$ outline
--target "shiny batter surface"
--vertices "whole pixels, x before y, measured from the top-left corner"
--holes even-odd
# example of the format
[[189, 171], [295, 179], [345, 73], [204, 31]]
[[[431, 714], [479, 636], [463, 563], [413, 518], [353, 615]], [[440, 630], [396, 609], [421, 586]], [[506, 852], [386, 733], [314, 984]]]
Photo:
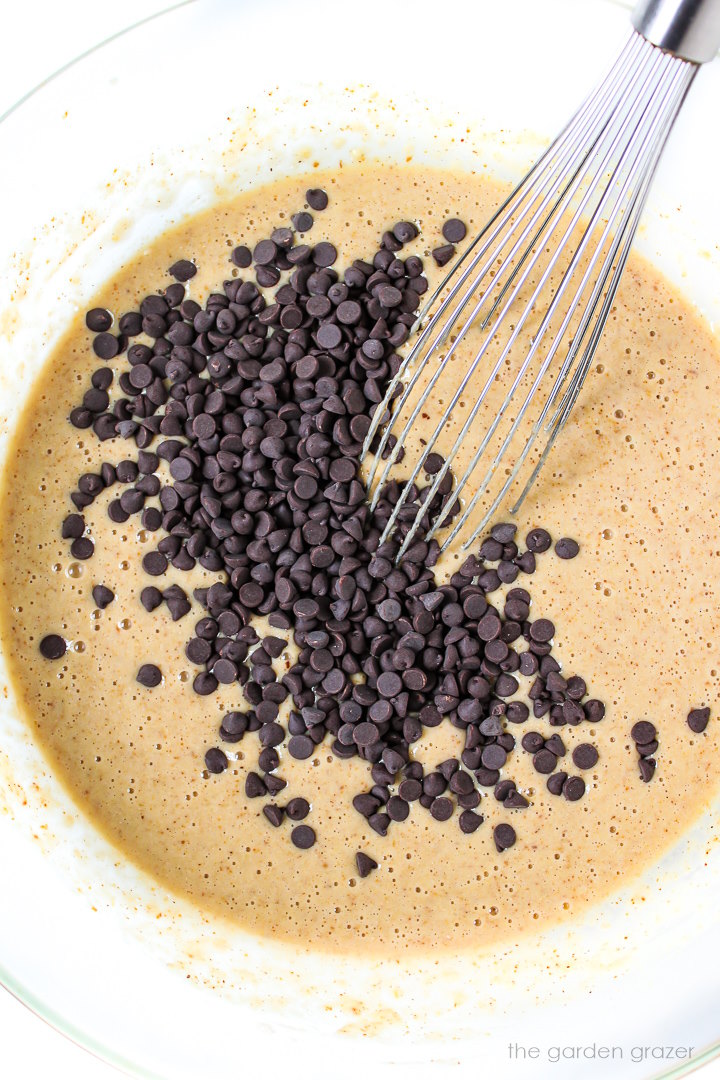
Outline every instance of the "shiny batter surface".
[[[166, 607], [146, 613], [138, 596], [149, 580], [139, 563], [156, 541], [134, 518], [115, 526], [105, 514], [112, 489], [84, 512], [96, 545], [92, 560], [74, 563], [59, 530], [79, 474], [134, 454], [120, 439], [100, 444], [91, 432], [74, 430], [66, 419], [99, 365], [80, 314], [51, 358], [20, 421], [2, 488], [0, 562], [2, 634], [16, 689], [32, 730], [79, 804], [126, 855], [174, 890], [258, 933], [341, 950], [452, 947], [484, 948], [581, 912], [652, 862], [687, 828], [713, 797], [720, 779], [718, 722], [697, 736], [685, 724], [690, 707], [717, 706], [720, 470], [720, 366], [717, 342], [695, 311], [644, 262], [631, 260], [590, 379], [557, 450], [518, 517], [519, 535], [536, 525], [580, 541], [581, 553], [572, 563], [541, 555], [535, 576], [517, 580], [533, 594], [531, 618], [550, 617], [557, 627], [554, 652], [566, 675], [578, 672], [608, 708], [602, 723], [561, 730], [567, 746], [589, 741], [599, 747], [600, 762], [584, 776], [589, 790], [578, 804], [549, 795], [528, 754], [516, 749], [506, 770], [532, 805], [509, 813], [486, 791], [480, 808], [486, 823], [471, 836], [460, 834], [456, 816], [442, 824], [414, 803], [408, 820], [381, 838], [352, 807], [352, 796], [368, 787], [369, 767], [358, 759], [339, 761], [324, 743], [309, 761], [296, 761], [280, 750], [286, 797], [306, 796], [319, 841], [311, 851], [299, 851], [261, 816], [263, 800], [244, 797], [245, 772], [256, 765], [256, 735], [226, 747], [231, 767], [220, 776], [207, 776], [202, 758], [225, 712], [246, 707], [238, 685], [201, 698], [191, 691], [194, 669], [183, 652], [201, 608], [173, 624]], [[330, 239], [339, 249], [338, 268], [374, 253], [381, 232], [403, 217], [417, 222], [423, 235], [402, 252], [423, 254], [442, 242], [439, 227], [451, 215], [464, 219], [472, 236], [499, 202], [501, 189], [474, 175], [369, 167], [273, 183], [191, 220], [141, 253], [93, 301], [119, 315], [170, 282], [165, 270], [178, 258], [192, 258], [199, 267], [188, 294], [200, 301], [230, 274], [229, 252], [237, 243], [253, 244], [302, 208], [307, 185], [326, 188], [331, 201], [306, 240]], [[659, 730], [658, 768], [650, 784], [642, 784], [629, 731], [637, 719], [651, 719]], [[429, 768], [463, 748], [463, 733], [447, 724], [427, 731], [415, 750]], [[40, 657], [38, 642], [53, 631], [73, 642], [63, 660], [53, 663]], [[519, 835], [515, 847], [499, 856], [492, 841], [492, 825], [510, 820]], [[216, 578], [199, 569], [187, 575], [170, 568], [160, 587], [177, 582], [187, 591]], [[154, 691], [139, 686], [134, 676], [142, 663], [158, 663], [165, 681]], [[380, 869], [361, 882], [353, 863], [358, 849], [376, 858]], [[111, 587], [117, 599], [101, 613], [90, 595], [98, 582]], [[533, 718], [512, 733], [554, 730]], [[448, 574], [461, 556], [453, 552], [439, 568]], [[429, 414], [414, 432], [419, 440], [431, 430]], [[291, 648], [275, 663], [278, 672], [293, 661]], [[425, 271], [436, 281], [438, 272], [428, 257]], [[452, 370], [440, 396], [452, 390]]]

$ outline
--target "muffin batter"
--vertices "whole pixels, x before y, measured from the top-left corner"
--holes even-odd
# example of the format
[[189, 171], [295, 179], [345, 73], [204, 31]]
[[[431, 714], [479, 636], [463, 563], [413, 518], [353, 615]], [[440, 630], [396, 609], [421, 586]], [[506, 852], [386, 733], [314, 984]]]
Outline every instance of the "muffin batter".
[[[115, 844], [169, 887], [259, 933], [308, 941], [321, 948], [485, 947], [576, 913], [657, 858], [711, 800], [718, 782], [716, 726], [694, 735], [684, 720], [691, 707], [717, 704], [714, 616], [718, 609], [716, 521], [720, 483], [716, 468], [720, 391], [717, 343], [694, 311], [642, 260], [631, 260], [588, 383], [554, 454], [517, 518], [519, 536], [538, 525], [581, 542], [581, 555], [570, 563], [545, 554], [533, 578], [517, 580], [533, 594], [532, 618], [551, 618], [557, 627], [554, 652], [567, 674], [579, 672], [608, 709], [601, 724], [561, 729], [567, 747], [593, 741], [600, 759], [584, 776], [588, 791], [578, 804], [551, 796], [527, 754], [515, 752], [511, 774], [532, 805], [509, 813], [487, 791], [480, 807], [486, 823], [469, 837], [414, 806], [409, 819], [382, 839], [352, 808], [352, 796], [368, 787], [366, 762], [337, 760], [323, 744], [311, 759], [298, 762], [282, 751], [283, 798], [308, 797], [318, 841], [311, 853], [297, 850], [262, 818], [261, 801], [244, 797], [245, 772], [255, 766], [254, 735], [226, 748], [231, 768], [218, 777], [203, 772], [202, 753], [214, 746], [222, 714], [247, 707], [238, 685], [198, 698], [189, 687], [195, 671], [183, 650], [201, 609], [173, 623], [165, 607], [148, 614], [139, 603], [140, 590], [150, 582], [140, 563], [154, 541], [135, 518], [116, 526], [107, 518], [108, 491], [84, 512], [97, 546], [89, 562], [74, 562], [59, 530], [79, 474], [134, 454], [121, 440], [100, 444], [91, 432], [76, 431], [66, 420], [98, 364], [80, 317], [50, 360], [19, 426], [3, 493], [0, 574], [3, 584], [2, 627], [17, 692], [35, 733], [74, 796]], [[501, 199], [502, 189], [472, 175], [366, 168], [273, 183], [192, 220], [145, 251], [93, 301], [118, 315], [135, 307], [141, 297], [169, 283], [164, 271], [178, 258], [192, 258], [198, 267], [188, 294], [200, 300], [230, 274], [229, 252], [237, 243], [253, 244], [300, 208], [307, 183], [330, 192], [330, 203], [305, 240], [331, 239], [339, 249], [338, 269], [374, 251], [381, 232], [402, 217], [419, 223], [422, 236], [402, 256], [441, 244], [440, 225], [451, 215], [464, 219], [472, 236]], [[652, 720], [659, 732], [658, 769], [651, 783], [642, 784], [630, 730], [639, 718]], [[417, 752], [430, 767], [462, 750], [462, 733], [446, 724], [425, 731]], [[51, 665], [38, 652], [38, 642], [52, 630], [74, 643], [63, 660]], [[492, 842], [492, 824], [509, 819], [519, 834], [516, 846], [499, 855]], [[187, 592], [216, 578], [198, 568], [189, 575], [170, 568], [160, 587], [177, 582]], [[165, 682], [152, 691], [137, 684], [136, 672], [147, 661], [160, 664]], [[361, 849], [381, 865], [361, 882], [351, 857]], [[116, 600], [100, 612], [90, 592], [98, 582], [112, 588]], [[434, 425], [428, 413], [407, 453], [411, 462]], [[464, 556], [455, 550], [443, 559], [439, 575], [451, 573]], [[512, 732], [553, 731], [544, 720], [532, 720]], [[279, 672], [294, 659], [292, 646], [275, 663]], [[438, 392], [443, 400], [457, 375], [455, 368]], [[432, 285], [440, 272], [425, 258]]]

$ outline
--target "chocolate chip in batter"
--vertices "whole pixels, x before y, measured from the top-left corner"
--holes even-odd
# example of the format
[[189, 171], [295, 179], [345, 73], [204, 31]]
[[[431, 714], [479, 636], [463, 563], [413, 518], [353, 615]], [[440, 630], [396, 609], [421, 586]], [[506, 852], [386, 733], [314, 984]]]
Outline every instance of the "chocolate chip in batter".
[[372, 871], [378, 868], [378, 862], [363, 852], [358, 851], [355, 857], [355, 861], [359, 877], [363, 879], [369, 876]]
[[148, 586], [141, 591], [140, 598], [141, 603], [147, 612], [151, 612], [160, 606], [163, 601], [163, 596], [159, 589], [153, 586]]
[[39, 649], [41, 654], [45, 659], [52, 660], [56, 660], [62, 658], [65, 654], [67, 650], [67, 644], [64, 638], [56, 634], [48, 634], [40, 642]]
[[136, 676], [136, 681], [146, 688], [156, 688], [162, 681], [162, 675], [159, 667], [153, 664], [144, 664], [139, 669]]
[[567, 800], [572, 802], [577, 801], [585, 794], [586, 787], [585, 782], [581, 777], [575, 776], [568, 778], [563, 785], [562, 794]]
[[453, 805], [452, 800], [443, 796], [435, 798], [430, 806], [430, 812], [433, 818], [439, 821], [446, 821], [453, 815]]
[[555, 634], [555, 626], [549, 619], [541, 618], [531, 623], [529, 631], [530, 637], [533, 642], [544, 643], [550, 642], [553, 638]]
[[466, 809], [459, 815], [458, 822], [461, 831], [466, 834], [470, 834], [476, 831], [484, 821], [483, 815], [477, 814], [471, 809]]
[[288, 802], [286, 809], [286, 813], [289, 818], [294, 821], [304, 820], [310, 811], [310, 806], [307, 800], [301, 797], [296, 797]]
[[577, 768], [585, 770], [593, 768], [597, 763], [599, 756], [596, 747], [588, 743], [583, 743], [575, 747], [572, 752], [572, 760]]
[[180, 259], [170, 267], [168, 272], [179, 282], [185, 282], [194, 277], [197, 272], [197, 268], [194, 263], [186, 259]]
[[73, 558], [84, 561], [92, 557], [94, 550], [94, 543], [90, 538], [83, 536], [73, 540], [70, 550]]
[[456, 244], [460, 242], [465, 238], [467, 231], [465, 224], [459, 218], [451, 218], [445, 222], [442, 228], [442, 236], [450, 243]]
[[168, 565], [168, 560], [160, 551], [153, 551], [147, 553], [142, 560], [142, 565], [145, 572], [152, 576], [161, 576], [166, 572]]
[[245, 782], [245, 793], [248, 798], [257, 798], [267, 794], [267, 790], [266, 783], [260, 775], [253, 771], [247, 774]]
[[95, 603], [99, 609], [104, 610], [114, 600], [115, 596], [114, 592], [110, 589], [102, 584], [98, 584], [92, 588], [92, 595]]
[[252, 260], [252, 254], [249, 248], [244, 245], [238, 245], [233, 250], [230, 257], [233, 264], [239, 268], [244, 269], [250, 267]]
[[294, 828], [291, 833], [291, 841], [298, 849], [305, 850], [310, 848], [316, 843], [316, 833], [310, 826], [304, 825], [299, 825]]
[[228, 768], [228, 759], [225, 753], [219, 748], [210, 748], [205, 755], [205, 761], [206, 767], [210, 773], [219, 774]]
[[516, 833], [514, 829], [511, 825], [504, 823], [496, 825], [493, 831], [493, 836], [496, 848], [498, 852], [502, 852], [508, 849], [514, 845], [516, 841]]
[[284, 817], [284, 812], [283, 808], [275, 804], [268, 804], [263, 807], [263, 814], [273, 827], [281, 827]]
[[650, 721], [639, 721], [631, 729], [631, 736], [634, 741], [641, 744], [650, 742], [654, 740], [656, 736], [656, 728]]
[[652, 778], [655, 772], [656, 766], [656, 761], [652, 758], [647, 758], [641, 757], [638, 763], [641, 778], [643, 782], [648, 783]]
[[687, 724], [693, 732], [698, 734], [704, 732], [707, 727], [710, 717], [710, 710], [708, 707], [692, 709], [688, 714], [687, 719]]
[[85, 320], [87, 328], [93, 332], [98, 333], [108, 331], [112, 325], [112, 316], [110, 312], [103, 308], [93, 308], [86, 313]]
[[537, 772], [544, 774], [549, 774], [555, 770], [557, 763], [557, 756], [547, 749], [542, 749], [535, 754], [533, 758], [533, 765]]
[[540, 528], [533, 528], [528, 533], [526, 537], [526, 543], [528, 550], [534, 553], [542, 553], [546, 551], [550, 548], [552, 541], [550, 534], [544, 529]]
[[579, 546], [577, 542], [570, 538], [561, 538], [555, 545], [555, 551], [559, 558], [566, 560], [575, 558], [579, 552]]
[[546, 785], [551, 794], [558, 796], [562, 793], [564, 785], [567, 779], [567, 773], [563, 771], [558, 771], [549, 776]]
[[311, 188], [306, 191], [306, 201], [313, 210], [317, 211], [321, 211], [327, 208], [329, 200], [327, 194], [324, 190], [317, 188]]
[[432, 256], [438, 267], [443, 267], [449, 263], [455, 254], [455, 247], [451, 244], [444, 244], [446, 245], [441, 245], [432, 250]]

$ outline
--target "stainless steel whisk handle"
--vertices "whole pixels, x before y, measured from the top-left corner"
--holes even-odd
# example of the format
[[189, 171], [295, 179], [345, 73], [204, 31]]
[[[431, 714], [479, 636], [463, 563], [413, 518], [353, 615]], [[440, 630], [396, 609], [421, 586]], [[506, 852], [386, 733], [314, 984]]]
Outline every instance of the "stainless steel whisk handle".
[[660, 48], [692, 63], [701, 64], [712, 60], [720, 49], [720, 0], [641, 0], [634, 9], [631, 18], [634, 29], [649, 41]]

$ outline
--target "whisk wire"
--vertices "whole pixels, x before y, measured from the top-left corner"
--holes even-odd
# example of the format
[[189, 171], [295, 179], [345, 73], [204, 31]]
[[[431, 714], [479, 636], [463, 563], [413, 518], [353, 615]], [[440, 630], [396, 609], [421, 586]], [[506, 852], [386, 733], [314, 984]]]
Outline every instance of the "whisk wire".
[[[624, 268], [628, 258], [655, 171], [676, 116], [689, 89], [697, 69], [691, 68], [683, 73], [683, 79], [670, 115], [666, 119], [653, 150], [647, 174], [635, 197], [623, 245], [610, 281], [600, 313], [587, 343], [581, 360], [561, 401], [547, 425], [548, 436], [540, 457], [519, 496], [511, 509], [512, 515], [518, 512], [547, 460], [558, 436], [564, 427], [583, 386], [596, 352], [606, 322], [611, 310]], [[470, 546], [485, 526], [497, 507], [493, 505], [471, 537], [465, 542], [464, 547]], [[532, 437], [537, 436], [549, 409], [544, 411], [533, 430]], [[513, 470], [513, 477], [517, 476], [523, 461], [518, 461]], [[552, 405], [558, 399], [555, 392], [552, 397]]]
[[[478, 326], [484, 338], [401, 489], [380, 541], [391, 536], [429, 453], [434, 449], [449, 419], [477, 375], [493, 341], [500, 351], [452, 446], [422, 496], [422, 503], [405, 533], [397, 558], [409, 548], [422, 524], [426, 507], [433, 502], [529, 319], [536, 310], [543, 315], [513, 377], [507, 394], [425, 537], [432, 539], [462, 504], [462, 512], [441, 547], [451, 544], [486, 493], [548, 378], [551, 366], [564, 345], [566, 352], [520, 452], [477, 527], [463, 546], [472, 544], [502, 503], [542, 434], [546, 437], [537, 461], [511, 512], [516, 513], [543, 467], [581, 391], [609, 314], [659, 159], [698, 66], [659, 49], [634, 31], [606, 76], [437, 287], [416, 320], [416, 328], [432, 312], [417, 341], [401, 363], [373, 417], [362, 452], [368, 454], [381, 425], [385, 424], [368, 473], [371, 486], [380, 469], [371, 504], [376, 506], [398, 456], [448, 366], [472, 328]], [[461, 496], [496, 434], [501, 441], [470, 501], [463, 506]], [[564, 254], [570, 259], [546, 306], [538, 307]], [[532, 381], [514, 418], [509, 412], [519, 389], [528, 379]], [[435, 352], [439, 358], [422, 388], [417, 386]], [[503, 342], [499, 332], [513, 309], [516, 316]], [[533, 286], [530, 297], [518, 313], [517, 301], [528, 286]], [[410, 413], [396, 436], [393, 427], [408, 407]], [[449, 292], [436, 311], [431, 310], [450, 285]], [[503, 434], [499, 428], [506, 419], [510, 428]], [[542, 351], [535, 374], [530, 367]], [[450, 347], [440, 352], [455, 330]]]
[[[597, 177], [603, 176], [637, 111], [642, 113], [645, 103], [642, 91], [634, 100], [635, 109], [628, 112], [617, 131], [608, 126], [611, 140], [597, 169], [596, 180], [588, 186], [554, 250], [529, 300], [525, 306], [441, 468], [436, 474], [427, 496], [430, 501], [440, 486], [510, 352], [522, 332], [567, 244], [579, 225], [599, 183]], [[570, 283], [572, 275], [592, 237], [611, 188], [606, 188], [601, 203], [584, 232], [583, 238], [556, 292], [500, 410], [487, 430], [468, 470], [453, 494], [457, 498], [502, 421], [507, 409], [541, 345], [546, 331]], [[427, 448], [428, 452], [435, 446], [450, 413], [454, 410], [479, 366], [501, 324], [512, 308], [542, 254], [537, 249], [532, 254], [523, 274], [515, 284], [492, 329], [487, 335], [471, 366], [434, 431]], [[662, 63], [662, 54], [655, 49], [647, 64], [638, 65], [632, 79], [642, 86], [655, 67]], [[407, 486], [399, 499], [384, 532], [383, 540], [389, 536], [409, 491]], [[471, 314], [455, 342], [472, 326], [493, 286], [493, 281]], [[419, 514], [412, 524], [399, 553], [399, 558], [413, 541], [420, 524]], [[593, 166], [587, 158], [573, 182], [574, 192], [580, 190], [582, 182]], [[431, 532], [431, 537], [442, 524], [454, 499], [447, 502]], [[430, 381], [437, 380], [452, 351], [451, 349]], [[516, 242], [508, 259], [512, 258], [518, 247]], [[415, 468], [415, 476], [421, 467], [419, 462]], [[646, 75], [645, 66], [651, 67]], [[399, 441], [407, 437], [404, 432]]]
[[[583, 121], [592, 122], [601, 115], [604, 102], [613, 89], [612, 74], [624, 76], [630, 71], [642, 41], [636, 34], [631, 34], [623, 50], [606, 77], [580, 108], [557, 139], [545, 151], [519, 184], [501, 205], [484, 228], [464, 251], [430, 297], [418, 316], [413, 329], [418, 328], [461, 266], [478, 244], [484, 239], [484, 243], [454, 286], [443, 305], [434, 315], [390, 382], [383, 401], [376, 410], [363, 447], [363, 457], [368, 453], [389, 404], [394, 399], [396, 390], [406, 372], [422, 352], [425, 344], [455, 298], [461, 291], [492, 243], [509, 223], [513, 213], [517, 213], [517, 202], [520, 195], [524, 198], [534, 190], [548, 168], [552, 166], [549, 178], [545, 178], [546, 186], [554, 173], [574, 151], [572, 145], [553, 163], [567, 141], [575, 123]], [[372, 486], [376, 471], [390, 436], [390, 426], [387, 426], [376, 453], [368, 478], [368, 485]], [[495, 262], [498, 254], [497, 249], [478, 276], [478, 284]], [[396, 407], [395, 414], [401, 410], [408, 397], [405, 393]], [[459, 308], [455, 313], [455, 322], [461, 312]]]
[[[635, 231], [644, 200], [639, 197], [647, 192], [652, 176], [647, 176], [632, 196], [628, 208], [624, 202], [638, 174], [646, 169], [645, 154], [653, 170], [655, 137], [667, 121], [666, 106], [678, 97], [678, 87], [683, 88], [682, 72], [677, 71], [664, 93], [649, 102], [639, 120], [628, 146], [628, 152], [639, 142], [638, 153], [626, 169], [625, 157], [616, 166], [612, 177], [627, 173], [593, 254], [586, 267], [572, 301], [517, 415], [472, 499], [444, 545], [451, 543], [481, 498], [525, 417], [547, 372], [563, 341], [564, 336], [594, 274], [602, 252], [615, 227], [616, 221], [626, 215], [630, 219], [624, 229], [616, 233], [606, 254], [580, 322], [551, 392], [543, 406], [540, 416], [508, 477], [478, 526], [464, 546], [470, 545], [486, 525], [502, 501], [531, 450], [538, 432], [559, 394], [576, 359], [601, 299], [626, 232]], [[564, 277], [561, 288], [569, 281], [597, 227], [613, 188], [607, 186]], [[468, 481], [483, 453], [478, 450], [455, 489], [455, 498]], [[497, 428], [501, 415], [517, 387], [517, 378], [501, 411], [497, 416], [493, 430]], [[447, 515], [442, 511], [428, 537], [435, 535]], [[529, 353], [529, 359], [543, 332], [542, 326]], [[609, 282], [616, 289], [620, 274]], [[552, 304], [546, 316], [548, 322], [551, 315]], [[632, 240], [623, 247], [628, 252]]]
[[[400, 451], [434, 389], [483, 307], [492, 291], [499, 283], [499, 277], [491, 278], [487, 288], [458, 333], [451, 347], [442, 358], [438, 367], [431, 376], [397, 438], [397, 442], [390, 452], [370, 503], [374, 508]], [[491, 333], [454, 395], [439, 424], [426, 446], [426, 454], [433, 449], [449, 414], [456, 408], [492, 340]], [[503, 264], [508, 267], [515, 257], [523, 248], [537, 220], [555, 197], [552, 171], [547, 181], [548, 189], [530, 221], [515, 240]], [[423, 359], [423, 364], [414, 371], [394, 409], [393, 417], [400, 415], [431, 355], [436, 347], [434, 343]], [[395, 507], [384, 533], [385, 540], [392, 530], [414, 482], [421, 470], [422, 462], [418, 462]], [[574, 195], [591, 166], [587, 154], [575, 170], [568, 186]], [[499, 257], [505, 240], [495, 250], [480, 271], [471, 292], [477, 288]], [[644, 75], [644, 64], [629, 67], [630, 83], [624, 89], [631, 93], [636, 83], [642, 83]], [[443, 479], [458, 448], [459, 442], [446, 459], [447, 464], [437, 476], [430, 498], [434, 495]], [[516, 300], [519, 289], [515, 289], [495, 323], [495, 333]], [[376, 463], [383, 452], [392, 432], [393, 422], [392, 418], [385, 431], [376, 455]], [[480, 405], [484, 402], [492, 382], [505, 358], [505, 353], [498, 363], [481, 396]], [[528, 271], [533, 268], [540, 256], [540, 252], [532, 249], [532, 244], [528, 249], [530, 260]], [[591, 135], [593, 146], [608, 129], [610, 123], [606, 118], [599, 136]], [[438, 311], [438, 317], [446, 311], [452, 299], [452, 293]], [[454, 325], [457, 314], [455, 310], [448, 318], [448, 324]], [[374, 467], [368, 480], [371, 484], [375, 474]], [[532, 302], [526, 310], [525, 317], [529, 314]], [[416, 350], [421, 349], [419, 341]], [[389, 390], [385, 400], [389, 400]]]

